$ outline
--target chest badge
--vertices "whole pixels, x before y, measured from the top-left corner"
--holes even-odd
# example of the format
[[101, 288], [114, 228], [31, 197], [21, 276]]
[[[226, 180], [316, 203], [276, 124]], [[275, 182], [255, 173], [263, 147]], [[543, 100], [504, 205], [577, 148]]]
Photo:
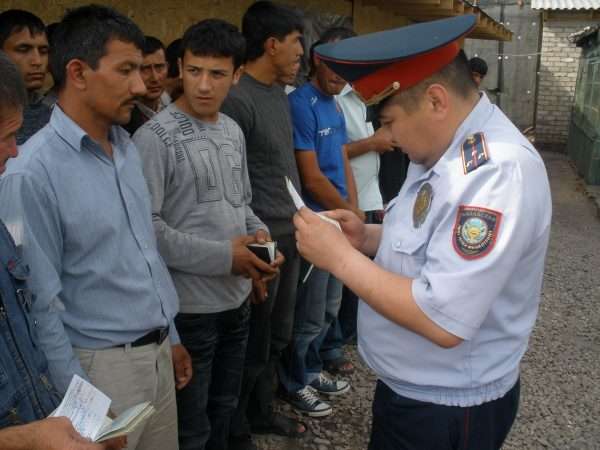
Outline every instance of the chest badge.
[[428, 214], [430, 210], [433, 197], [433, 189], [430, 183], [424, 183], [420, 188], [417, 195], [413, 208], [413, 224], [415, 228], [419, 228], [425, 221]]
[[463, 166], [463, 170], [465, 175], [476, 169], [487, 162], [489, 158], [489, 155], [485, 138], [482, 132], [468, 136], [462, 145], [461, 154]]
[[496, 211], [484, 208], [461, 205], [458, 211], [454, 228], [453, 237], [453, 245], [456, 252], [465, 259], [474, 259], [482, 257], [489, 253], [494, 246], [501, 220], [502, 214]]

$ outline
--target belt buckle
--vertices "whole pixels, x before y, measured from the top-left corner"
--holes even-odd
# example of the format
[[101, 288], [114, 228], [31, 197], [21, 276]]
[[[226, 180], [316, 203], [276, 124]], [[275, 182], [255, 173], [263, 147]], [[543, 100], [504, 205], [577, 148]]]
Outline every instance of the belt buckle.
[[169, 335], [169, 328], [168, 326], [164, 328], [161, 328], [159, 331], [159, 340], [158, 345], [161, 345]]

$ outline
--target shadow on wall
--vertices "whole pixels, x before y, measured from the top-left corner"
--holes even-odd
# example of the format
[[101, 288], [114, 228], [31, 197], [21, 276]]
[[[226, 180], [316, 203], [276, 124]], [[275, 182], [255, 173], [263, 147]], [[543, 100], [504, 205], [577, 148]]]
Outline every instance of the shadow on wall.
[[308, 12], [299, 8], [295, 9], [303, 16], [304, 26], [304, 49], [305, 53], [301, 63], [300, 71], [296, 80], [296, 86], [303, 84], [307, 79], [310, 67], [309, 60], [309, 52], [310, 48], [326, 30], [332, 27], [342, 27], [353, 28], [352, 18], [333, 14]]
[[575, 84], [578, 71], [579, 59], [571, 62], [572, 66], [565, 72], [557, 72], [556, 67], [543, 59], [540, 65], [539, 87], [537, 101], [536, 130], [536, 147], [541, 150], [566, 153], [566, 146], [574, 103]]

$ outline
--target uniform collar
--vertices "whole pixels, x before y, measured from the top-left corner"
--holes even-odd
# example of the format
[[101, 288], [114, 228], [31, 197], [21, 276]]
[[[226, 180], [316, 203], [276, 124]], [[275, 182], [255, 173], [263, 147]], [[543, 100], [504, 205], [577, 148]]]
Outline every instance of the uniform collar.
[[471, 112], [458, 128], [453, 139], [452, 143], [449, 148], [450, 151], [465, 140], [467, 135], [472, 133], [473, 131], [477, 132], [482, 130], [483, 126], [487, 123], [493, 112], [494, 106], [484, 92], [479, 92], [480, 99]]
[[438, 175], [442, 173], [450, 162], [454, 160], [461, 145], [469, 134], [476, 132], [482, 131], [484, 125], [487, 123], [493, 112], [494, 107], [485, 93], [481, 92], [479, 100], [473, 109], [457, 129], [450, 145], [442, 156], [430, 170]]
[[424, 166], [419, 164], [411, 164], [414, 175], [414, 182], [423, 182], [435, 176], [440, 176], [446, 169], [449, 164], [457, 156], [457, 151], [466, 138], [467, 135], [481, 130], [490, 117], [493, 112], [494, 107], [485, 93], [480, 93], [480, 99], [473, 109], [457, 129], [451, 144], [434, 166], [428, 169]]
[[[53, 109], [50, 121], [50, 125], [61, 138], [73, 149], [77, 151], [81, 151], [86, 143], [94, 145], [98, 145], [85, 131], [62, 110], [57, 103]], [[118, 146], [124, 142], [128, 137], [127, 132], [118, 126], [111, 126], [109, 133], [109, 139], [112, 144]], [[120, 146], [125, 150], [126, 145]]]

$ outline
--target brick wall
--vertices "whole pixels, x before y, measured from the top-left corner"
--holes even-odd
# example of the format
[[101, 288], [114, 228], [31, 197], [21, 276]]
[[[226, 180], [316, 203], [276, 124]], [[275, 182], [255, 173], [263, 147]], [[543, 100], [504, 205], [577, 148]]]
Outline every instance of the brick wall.
[[543, 29], [540, 71], [539, 76], [538, 97], [536, 119], [536, 141], [539, 147], [551, 150], [565, 151], [571, 112], [572, 108], [581, 50], [567, 40], [567, 35], [580, 30], [594, 22], [577, 20], [549, 20], [544, 22]]

